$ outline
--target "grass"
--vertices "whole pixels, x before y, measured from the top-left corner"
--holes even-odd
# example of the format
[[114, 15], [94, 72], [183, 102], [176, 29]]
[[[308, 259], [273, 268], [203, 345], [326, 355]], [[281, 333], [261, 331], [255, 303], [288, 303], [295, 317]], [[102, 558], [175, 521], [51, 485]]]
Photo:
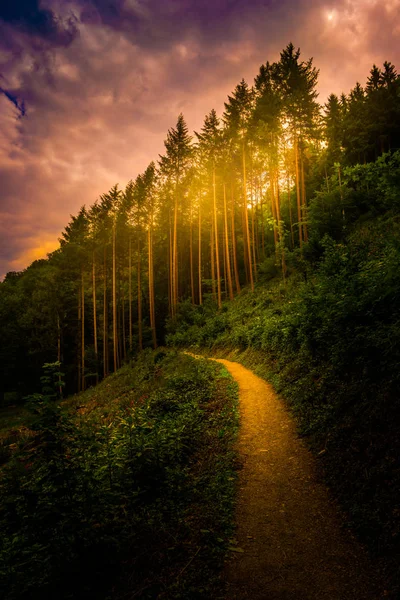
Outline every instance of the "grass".
[[220, 312], [211, 303], [195, 308], [184, 304], [175, 323], [169, 325], [168, 342], [175, 347], [186, 347], [195, 352], [236, 360], [271, 382], [285, 400], [297, 421], [299, 433], [304, 437], [322, 465], [325, 479], [347, 515], [349, 525], [387, 572], [388, 589], [395, 599], [400, 593], [400, 514], [398, 507], [400, 488], [400, 472], [398, 458], [400, 451], [400, 409], [398, 400], [400, 348], [400, 271], [399, 220], [387, 216], [360, 225], [344, 244], [325, 238], [323, 242], [324, 252], [307, 280], [296, 272], [288, 278], [286, 286], [276, 280], [257, 285], [254, 294], [245, 288], [233, 302], [224, 304]]
[[160, 349], [156, 352], [144, 352], [132, 366], [126, 366], [96, 387], [64, 401], [61, 406], [42, 406], [31, 425], [31, 436], [16, 443], [0, 473], [1, 506], [0, 511], [0, 587], [3, 599], [102, 598], [117, 600], [129, 597], [170, 599], [219, 597], [219, 574], [232, 533], [236, 472], [235, 440], [238, 426], [237, 387], [225, 369], [216, 363], [186, 356], [171, 350]]

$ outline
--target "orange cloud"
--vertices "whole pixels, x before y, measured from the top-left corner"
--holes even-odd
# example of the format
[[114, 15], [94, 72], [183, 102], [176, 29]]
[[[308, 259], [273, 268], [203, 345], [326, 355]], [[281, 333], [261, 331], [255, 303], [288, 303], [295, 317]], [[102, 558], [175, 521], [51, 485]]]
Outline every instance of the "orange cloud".
[[59, 248], [59, 242], [54, 239], [54, 236], [49, 236], [48, 240], [38, 239], [32, 239], [32, 244], [22, 252], [13, 260], [10, 263], [11, 270], [15, 271], [19, 271], [25, 268], [35, 260], [46, 258], [48, 254]]

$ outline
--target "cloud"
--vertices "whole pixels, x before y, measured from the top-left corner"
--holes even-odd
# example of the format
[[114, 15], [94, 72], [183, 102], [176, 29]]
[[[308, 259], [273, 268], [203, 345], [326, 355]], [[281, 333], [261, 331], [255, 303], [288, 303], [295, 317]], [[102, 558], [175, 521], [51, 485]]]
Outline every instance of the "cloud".
[[54, 46], [68, 46], [73, 40], [77, 33], [77, 29], [75, 20], [71, 15], [66, 20], [56, 15], [54, 11], [48, 8], [42, 8], [38, 0], [19, 0], [15, 2], [4, 2], [0, 4], [0, 21], [11, 26], [16, 30], [30, 36], [44, 40]]
[[[182, 111], [191, 129], [200, 130], [205, 115], [214, 107], [220, 113], [227, 96], [243, 76], [250, 84], [262, 63], [279, 59], [279, 52], [290, 41], [301, 48], [304, 59], [314, 55], [314, 65], [320, 69], [320, 98], [322, 102], [330, 92], [348, 92], [358, 79], [364, 82], [373, 63], [382, 64], [385, 59], [400, 62], [399, 30], [392, 8], [398, 0], [337, 0], [333, 2], [277, 1], [219, 0], [200, 2], [193, 0], [73, 0], [48, 0], [41, 2], [25, 0], [0, 13], [0, 125], [0, 257], [0, 274], [17, 266], [21, 268], [53, 239], [55, 243], [71, 214], [76, 214], [82, 204], [88, 205], [117, 182], [124, 186], [162, 152], [167, 129], [175, 125], [178, 114]], [[385, 27], [385, 36], [379, 35], [379, 25]], [[20, 119], [23, 103], [27, 114]]]
[[0, 93], [4, 95], [15, 107], [19, 113], [21, 117], [25, 116], [26, 111], [25, 107], [25, 103], [23, 99], [20, 103], [19, 99], [10, 92], [4, 89], [0, 86]]

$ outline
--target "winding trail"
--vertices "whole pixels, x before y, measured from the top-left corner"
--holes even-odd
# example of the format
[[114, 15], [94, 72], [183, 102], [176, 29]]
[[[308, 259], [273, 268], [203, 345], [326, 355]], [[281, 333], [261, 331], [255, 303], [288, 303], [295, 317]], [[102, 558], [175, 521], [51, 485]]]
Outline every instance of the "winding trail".
[[327, 489], [317, 478], [314, 458], [296, 434], [294, 422], [269, 384], [238, 363], [219, 359], [239, 384], [241, 423], [239, 438], [239, 449], [243, 465], [239, 475], [239, 494], [237, 508], [237, 552], [231, 551], [232, 559], [227, 562], [223, 575], [226, 586], [226, 600], [377, 600], [382, 597], [379, 588], [379, 579], [365, 552], [341, 525], [340, 514]]

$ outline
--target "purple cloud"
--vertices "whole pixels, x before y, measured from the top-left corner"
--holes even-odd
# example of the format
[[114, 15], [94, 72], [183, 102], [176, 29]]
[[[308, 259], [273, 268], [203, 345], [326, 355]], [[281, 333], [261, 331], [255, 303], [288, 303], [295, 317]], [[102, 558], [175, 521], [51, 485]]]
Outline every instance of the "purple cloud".
[[[200, 3], [193, 0], [103, 0], [63, 2], [59, 0], [23, 0], [17, 8], [1, 9], [0, 16], [0, 132], [0, 273], [24, 267], [43, 250], [43, 254], [56, 244], [61, 231], [83, 203], [89, 205], [116, 182], [123, 186], [161, 153], [167, 130], [176, 123], [177, 115], [182, 111], [191, 129], [199, 129], [207, 112], [214, 107], [220, 113], [227, 95], [243, 76], [251, 83], [261, 63], [277, 60], [281, 50], [291, 40], [300, 47], [304, 58], [314, 57], [314, 63], [320, 70], [320, 102], [331, 92], [348, 92], [358, 78], [363, 84], [373, 63], [382, 64], [384, 60], [400, 63], [399, 27], [394, 16], [400, 0], [341, 0], [326, 4], [319, 0], [311, 5], [304, 1], [219, 0]], [[23, 105], [26, 115], [19, 119]], [[380, 27], [384, 27], [385, 35], [379, 35]]]

